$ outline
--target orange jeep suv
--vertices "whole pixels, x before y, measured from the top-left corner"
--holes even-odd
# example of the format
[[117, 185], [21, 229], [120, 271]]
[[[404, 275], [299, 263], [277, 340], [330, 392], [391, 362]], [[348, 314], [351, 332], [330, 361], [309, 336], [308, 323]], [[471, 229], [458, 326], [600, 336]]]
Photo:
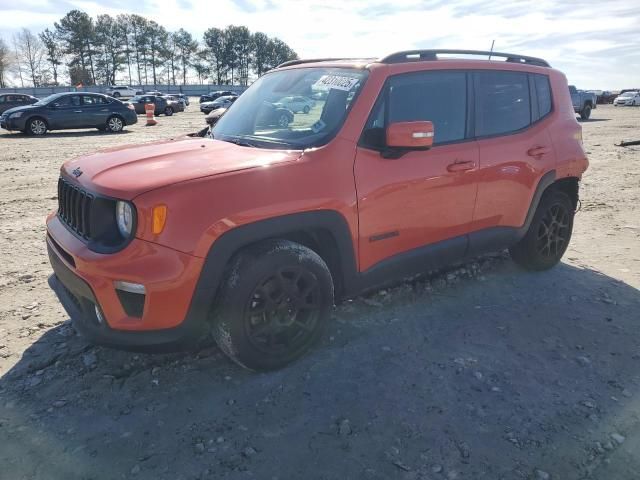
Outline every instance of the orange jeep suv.
[[[278, 368], [305, 353], [321, 336], [335, 300], [487, 252], [508, 248], [515, 262], [530, 270], [546, 270], [559, 262], [570, 241], [581, 176], [588, 166], [565, 76], [542, 59], [510, 54], [484, 52], [453, 50], [415, 50], [396, 53], [380, 59], [322, 59], [289, 61], [258, 79], [231, 107], [212, 130], [213, 138], [181, 138], [96, 152], [64, 163], [58, 185], [59, 208], [47, 218], [47, 245], [53, 271], [50, 282], [78, 331], [97, 344], [130, 349], [179, 348], [210, 330], [222, 350], [241, 365], [256, 370]], [[281, 98], [299, 95], [314, 101], [310, 111], [294, 113], [282, 106]]]

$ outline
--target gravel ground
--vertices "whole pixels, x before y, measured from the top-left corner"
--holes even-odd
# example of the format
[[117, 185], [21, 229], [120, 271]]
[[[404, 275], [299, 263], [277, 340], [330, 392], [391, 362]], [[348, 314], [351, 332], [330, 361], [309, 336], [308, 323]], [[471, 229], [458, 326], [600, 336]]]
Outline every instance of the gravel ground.
[[144, 120], [119, 136], [90, 131], [53, 132], [41, 139], [0, 132], [0, 479], [301, 479], [638, 479], [640, 466], [640, 147], [615, 148], [614, 141], [640, 137], [640, 108], [599, 107], [582, 127], [591, 165], [582, 184], [582, 208], [576, 219], [574, 238], [562, 264], [548, 272], [533, 274], [517, 269], [504, 254], [491, 256], [338, 305], [326, 339], [309, 355], [283, 371], [254, 375], [235, 366], [212, 345], [187, 354], [140, 355], [93, 347], [77, 336], [45, 282], [50, 273], [44, 242], [44, 217], [55, 208], [57, 171], [63, 160], [107, 146], [146, 141], [197, 130], [205, 123], [193, 102], [186, 113], [160, 119], [157, 127], [143, 127]]

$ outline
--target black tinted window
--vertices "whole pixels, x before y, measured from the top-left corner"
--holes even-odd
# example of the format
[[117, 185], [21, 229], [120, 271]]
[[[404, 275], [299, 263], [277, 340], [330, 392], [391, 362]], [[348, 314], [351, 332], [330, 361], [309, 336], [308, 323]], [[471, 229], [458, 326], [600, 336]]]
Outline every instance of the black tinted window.
[[551, 111], [552, 107], [551, 91], [548, 77], [546, 75], [534, 74], [532, 76], [534, 81], [536, 94], [537, 98], [539, 119], [543, 117]]
[[108, 103], [108, 102], [105, 97], [88, 95], [84, 95], [86, 96], [83, 96], [83, 104], [86, 105], [103, 105]]
[[414, 121], [431, 121], [434, 125], [434, 143], [440, 143], [464, 139], [465, 134], [466, 116], [466, 74], [461, 72], [421, 72], [392, 77], [389, 83], [387, 102], [388, 106], [387, 123]]
[[475, 120], [476, 136], [483, 136], [510, 133], [526, 127], [530, 124], [531, 119], [529, 87], [527, 74], [522, 73], [499, 71], [491, 72], [475, 72]]
[[80, 106], [81, 101], [80, 99], [80, 95], [66, 95], [60, 97], [53, 102], [55, 104], [62, 107], [75, 106]]

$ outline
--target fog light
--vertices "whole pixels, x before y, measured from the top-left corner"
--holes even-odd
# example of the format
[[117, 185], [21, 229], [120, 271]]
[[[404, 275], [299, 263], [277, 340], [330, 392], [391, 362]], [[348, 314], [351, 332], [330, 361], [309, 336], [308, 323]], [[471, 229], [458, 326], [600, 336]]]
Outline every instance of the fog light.
[[95, 305], [95, 314], [98, 321], [101, 324], [105, 323], [105, 320], [103, 315], [98, 305]]
[[146, 290], [144, 285], [130, 282], [122, 281], [114, 281], [114, 287], [119, 290], [126, 292], [138, 294], [145, 294]]

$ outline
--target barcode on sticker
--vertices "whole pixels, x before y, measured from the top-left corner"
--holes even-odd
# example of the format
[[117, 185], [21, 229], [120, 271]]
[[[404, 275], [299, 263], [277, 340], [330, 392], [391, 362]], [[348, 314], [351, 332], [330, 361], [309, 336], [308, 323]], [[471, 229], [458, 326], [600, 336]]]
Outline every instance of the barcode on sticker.
[[324, 75], [316, 82], [314, 86], [322, 88], [326, 88], [347, 91], [351, 90], [351, 88], [359, 82], [359, 78], [348, 77], [344, 76], [334, 75]]

